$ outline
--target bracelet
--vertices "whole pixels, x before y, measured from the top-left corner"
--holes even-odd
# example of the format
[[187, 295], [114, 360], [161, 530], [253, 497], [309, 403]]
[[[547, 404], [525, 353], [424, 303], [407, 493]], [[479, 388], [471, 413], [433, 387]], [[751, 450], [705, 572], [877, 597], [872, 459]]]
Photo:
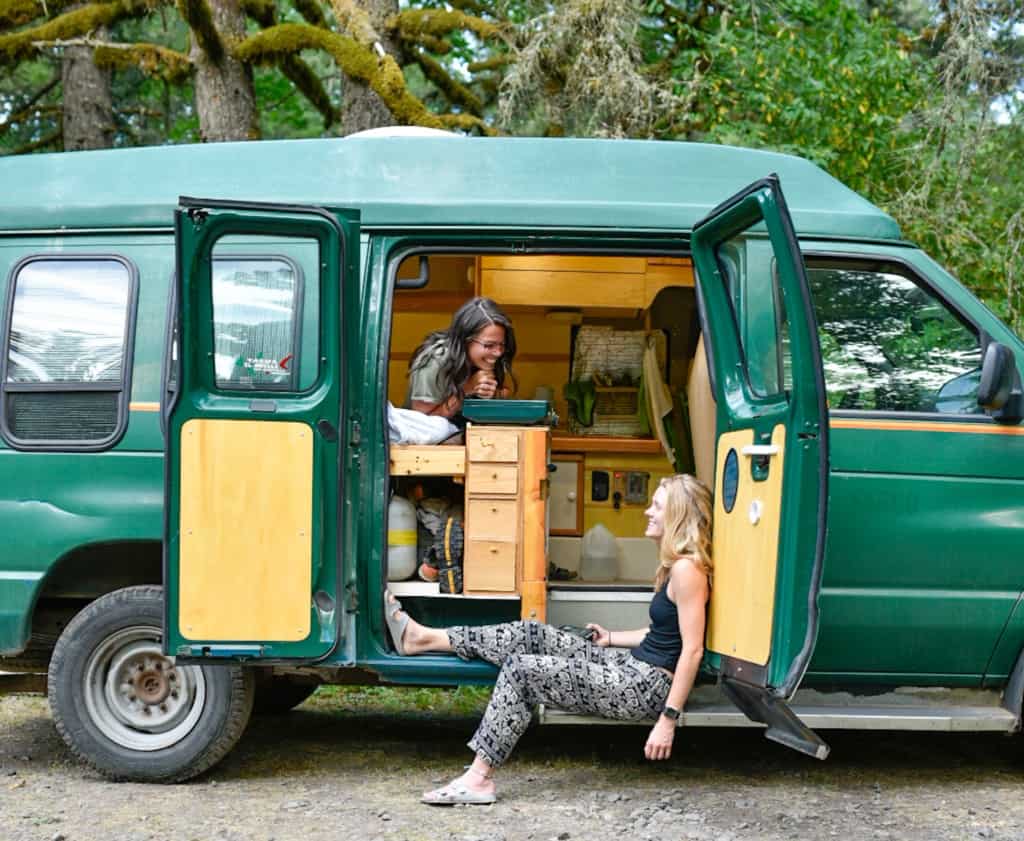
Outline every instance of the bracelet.
[[613, 647], [612, 638], [612, 633], [614, 632], [609, 631], [608, 640], [608, 646], [606, 647]]

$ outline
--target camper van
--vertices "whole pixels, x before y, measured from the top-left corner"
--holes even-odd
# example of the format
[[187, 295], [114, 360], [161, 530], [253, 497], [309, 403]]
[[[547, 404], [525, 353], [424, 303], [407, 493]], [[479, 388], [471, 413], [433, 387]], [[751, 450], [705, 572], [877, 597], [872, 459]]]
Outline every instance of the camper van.
[[[893, 219], [809, 162], [792, 156], [711, 145], [661, 142], [468, 138], [451, 135], [200, 145], [35, 156], [0, 160], [0, 276], [5, 302], [0, 339], [0, 671], [45, 673], [54, 722], [74, 754], [115, 780], [177, 781], [202, 773], [232, 749], [255, 708], [289, 709], [325, 682], [448, 686], [493, 681], [493, 667], [444, 655], [398, 657], [386, 634], [382, 595], [388, 586], [417, 620], [439, 625], [520, 619], [624, 628], [645, 625], [656, 559], [642, 513], [660, 477], [691, 471], [714, 489], [714, 577], [701, 677], [680, 719], [684, 726], [762, 726], [769, 739], [824, 759], [830, 728], [1017, 732], [1024, 692], [1024, 397], [1024, 343], [946, 271], [902, 235]], [[441, 444], [391, 442], [387, 407], [403, 405], [411, 353], [474, 295], [490, 297], [512, 318], [518, 341], [515, 393], [466, 407], [463, 435]], [[432, 536], [415, 518], [431, 505], [463, 524], [460, 583], [420, 580], [413, 572]], [[588, 719], [541, 708], [539, 721], [588, 725]]]

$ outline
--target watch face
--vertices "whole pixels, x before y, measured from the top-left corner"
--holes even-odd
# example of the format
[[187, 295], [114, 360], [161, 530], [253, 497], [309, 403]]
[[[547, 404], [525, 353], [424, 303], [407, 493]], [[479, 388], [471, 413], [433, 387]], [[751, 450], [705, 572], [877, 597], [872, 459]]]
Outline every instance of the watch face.
[[674, 708], [669, 706], [665, 706], [662, 712], [665, 716], [670, 718], [674, 720], [679, 719], [680, 711]]

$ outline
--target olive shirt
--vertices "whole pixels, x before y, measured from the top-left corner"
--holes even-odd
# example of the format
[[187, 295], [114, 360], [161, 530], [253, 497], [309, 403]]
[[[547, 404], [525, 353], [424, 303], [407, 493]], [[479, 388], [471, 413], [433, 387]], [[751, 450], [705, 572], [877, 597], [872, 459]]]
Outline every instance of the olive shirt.
[[419, 401], [435, 404], [444, 402], [446, 395], [440, 379], [441, 369], [447, 357], [447, 352], [443, 345], [432, 351], [428, 351], [430, 355], [425, 364], [409, 373], [409, 382], [404, 407], [411, 408], [413, 401]]

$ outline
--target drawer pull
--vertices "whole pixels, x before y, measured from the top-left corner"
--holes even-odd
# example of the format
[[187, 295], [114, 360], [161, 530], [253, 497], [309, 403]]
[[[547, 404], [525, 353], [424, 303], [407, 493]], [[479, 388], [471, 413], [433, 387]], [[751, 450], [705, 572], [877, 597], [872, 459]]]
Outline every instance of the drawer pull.
[[493, 513], [497, 513], [498, 512], [498, 508], [496, 506], [492, 506], [491, 508], [491, 512]]
[[496, 472], [495, 472], [493, 473], [492, 474], [492, 479], [497, 480], [499, 476], [500, 475]]
[[499, 548], [491, 546], [489, 551], [493, 554], [497, 554], [499, 550], [497, 549]]

